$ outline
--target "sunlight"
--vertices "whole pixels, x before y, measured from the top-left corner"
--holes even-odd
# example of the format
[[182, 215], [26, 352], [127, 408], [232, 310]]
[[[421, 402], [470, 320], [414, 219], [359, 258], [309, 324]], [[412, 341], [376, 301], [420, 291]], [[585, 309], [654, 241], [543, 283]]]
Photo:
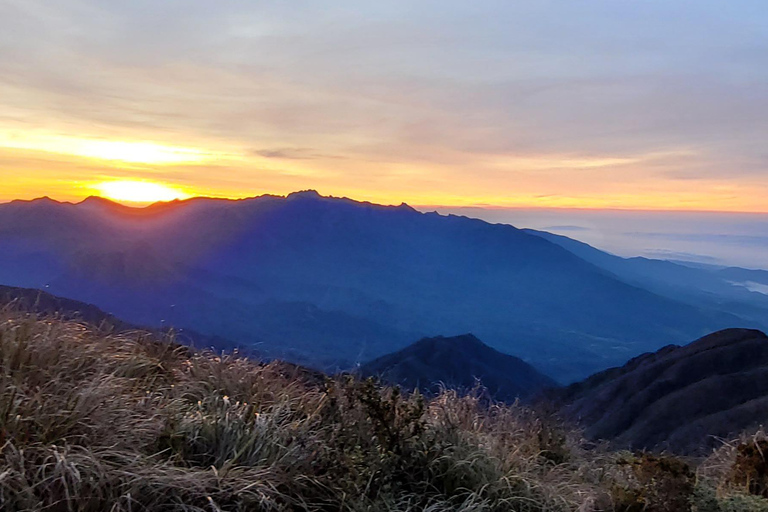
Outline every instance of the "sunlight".
[[108, 160], [116, 160], [133, 163], [166, 164], [198, 162], [205, 160], [208, 155], [205, 152], [193, 149], [165, 146], [152, 143], [111, 141], [82, 141], [77, 148], [79, 156]]
[[166, 185], [153, 182], [134, 180], [121, 180], [100, 183], [93, 186], [100, 196], [104, 197], [111, 200], [132, 202], [139, 203], [152, 203], [162, 201], [168, 201], [186, 199], [191, 197], [191, 195], [179, 189]]
[[103, 160], [160, 165], [190, 163], [200, 163], [221, 156], [214, 153], [198, 149], [165, 145], [152, 142], [118, 141], [93, 139], [47, 134], [8, 132], [0, 132], [0, 147], [54, 153]]

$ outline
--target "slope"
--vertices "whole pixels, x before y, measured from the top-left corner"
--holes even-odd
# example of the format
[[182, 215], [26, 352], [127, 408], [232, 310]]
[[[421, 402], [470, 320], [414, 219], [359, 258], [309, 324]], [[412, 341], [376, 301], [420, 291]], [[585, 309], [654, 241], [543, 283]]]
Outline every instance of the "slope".
[[704, 337], [683, 347], [671, 345], [653, 353], [648, 353], [633, 359], [622, 367], [604, 371], [565, 389], [561, 397], [566, 405], [563, 410], [567, 417], [579, 420], [586, 428], [587, 436], [596, 439], [607, 439], [622, 447], [672, 450], [679, 453], [700, 453], [718, 445], [718, 438], [725, 438], [762, 425], [768, 418], [768, 339], [761, 331], [745, 329], [727, 329]]
[[48, 289], [55, 294], [93, 303], [129, 321], [146, 325], [179, 325], [255, 345], [261, 353], [330, 369], [350, 366], [402, 348], [412, 340], [437, 332], [473, 332], [497, 349], [520, 355], [560, 380], [569, 381], [622, 362], [633, 355], [672, 342], [681, 342], [720, 328], [745, 324], [740, 318], [665, 298], [627, 283], [553, 243], [507, 225], [493, 225], [476, 219], [417, 212], [406, 205], [384, 206], [325, 196], [309, 191], [283, 197], [267, 196], [235, 201], [201, 198], [133, 209], [92, 198], [79, 204], [59, 203], [48, 199], [0, 205], [0, 283]]
[[555, 387], [556, 383], [519, 358], [498, 351], [488, 346], [471, 334], [457, 336], [425, 338], [397, 352], [383, 356], [362, 366], [359, 372], [364, 376], [376, 376], [386, 383], [400, 385], [410, 390], [417, 389], [429, 393], [439, 392], [441, 386], [469, 391], [479, 382], [493, 399], [510, 402], [518, 398], [528, 398], [547, 387]]

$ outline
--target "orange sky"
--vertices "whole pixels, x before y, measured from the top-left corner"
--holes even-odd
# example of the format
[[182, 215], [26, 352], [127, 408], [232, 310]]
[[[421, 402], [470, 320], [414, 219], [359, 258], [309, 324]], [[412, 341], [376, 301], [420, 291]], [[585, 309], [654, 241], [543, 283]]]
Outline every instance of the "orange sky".
[[762, 183], [747, 183], [728, 180], [697, 180], [693, 188], [691, 180], [654, 179], [641, 171], [678, 155], [642, 155], [632, 158], [559, 156], [555, 155], [524, 156], [474, 155], [460, 167], [444, 163], [393, 158], [375, 162], [359, 156], [300, 159], [284, 159], [248, 154], [246, 149], [214, 143], [182, 146], [172, 142], [147, 140], [99, 139], [60, 134], [30, 135], [23, 132], [3, 137], [0, 129], [0, 161], [5, 162], [0, 200], [27, 199], [47, 195], [60, 200], [76, 201], [91, 195], [100, 195], [128, 203], [133, 201], [148, 202], [201, 195], [235, 198], [248, 197], [266, 193], [283, 194], [312, 187], [325, 194], [391, 204], [482, 206], [716, 210], [721, 211], [768, 211], [762, 198], [768, 194]]
[[74, 0], [53, 3], [31, 0], [0, 4], [0, 202], [44, 196], [73, 201], [92, 195], [149, 201], [201, 195], [237, 198], [313, 188], [324, 194], [385, 203], [421, 205], [604, 208], [768, 212], [768, 162], [764, 148], [768, 130], [768, 38], [757, 21], [765, 13], [757, 3], [735, 1], [726, 9], [707, 4], [621, 3], [608, 8], [559, 0], [549, 3], [490, 2], [482, 8], [461, 1], [418, 5], [400, 0], [361, 6], [343, 1], [322, 9], [309, 4], [300, 9], [190, 0], [181, 10], [176, 3], [97, 3], [90, 6]]

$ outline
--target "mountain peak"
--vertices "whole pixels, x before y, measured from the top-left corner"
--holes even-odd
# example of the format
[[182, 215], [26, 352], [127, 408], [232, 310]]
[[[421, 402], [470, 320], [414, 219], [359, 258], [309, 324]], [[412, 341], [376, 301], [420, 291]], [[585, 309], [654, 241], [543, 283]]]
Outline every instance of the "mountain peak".
[[2, 206], [6, 206], [13, 210], [18, 208], [22, 211], [43, 213], [47, 215], [63, 207], [71, 206], [71, 204], [58, 201], [46, 196], [37, 198], [31, 199], [16, 199], [2, 205]]
[[324, 198], [316, 190], [312, 189], [309, 189], [290, 193], [285, 199], [292, 200], [302, 199], [305, 200], [315, 200]]
[[145, 207], [138, 207], [125, 205], [100, 196], [90, 196], [75, 205], [78, 209], [96, 214], [104, 213], [114, 215], [142, 215], [149, 210]]
[[768, 337], [765, 333], [757, 329], [739, 328], [728, 328], [712, 333], [697, 340], [687, 346], [687, 350], [692, 352], [697, 351], [737, 344], [747, 340], [766, 340]]
[[99, 196], [88, 196], [88, 197], [76, 204], [79, 205], [113, 205], [117, 203], [106, 198]]
[[494, 350], [484, 343], [471, 333], [467, 333], [449, 337], [439, 336], [428, 338], [424, 338], [416, 342], [414, 346], [422, 345], [449, 350], [457, 350], [475, 348]]
[[62, 203], [53, 199], [48, 196], [41, 196], [43, 197], [35, 198], [30, 200], [26, 200], [18, 199], [11, 202], [13, 203], [39, 204], [44, 205], [57, 205]]
[[388, 383], [402, 385], [410, 389], [419, 388], [426, 392], [432, 392], [437, 384], [462, 389], [471, 389], [479, 379], [494, 399], [505, 401], [512, 401], [519, 397], [529, 397], [546, 388], [556, 386], [555, 382], [519, 358], [498, 351], [487, 345], [472, 334], [465, 334], [457, 336], [424, 338], [397, 352], [381, 357], [361, 367], [362, 375], [377, 375]]

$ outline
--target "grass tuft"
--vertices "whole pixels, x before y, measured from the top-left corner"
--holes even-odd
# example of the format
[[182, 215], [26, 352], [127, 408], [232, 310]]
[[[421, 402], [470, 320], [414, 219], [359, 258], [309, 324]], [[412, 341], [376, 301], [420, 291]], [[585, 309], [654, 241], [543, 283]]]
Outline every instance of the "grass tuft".
[[678, 459], [614, 453], [586, 445], [575, 432], [519, 404], [493, 404], [479, 394], [461, 395], [448, 389], [432, 399], [348, 377], [325, 379], [285, 363], [260, 363], [239, 356], [196, 351], [141, 332], [110, 334], [77, 322], [32, 317], [6, 311], [0, 318], [0, 509], [10, 511], [291, 511], [295, 510], [393, 512], [410, 510], [441, 511], [537, 512], [633, 510], [668, 510], [663, 503], [694, 510], [767, 510], [764, 497], [748, 494], [752, 487], [733, 478], [738, 449], [712, 457], [696, 476]]

